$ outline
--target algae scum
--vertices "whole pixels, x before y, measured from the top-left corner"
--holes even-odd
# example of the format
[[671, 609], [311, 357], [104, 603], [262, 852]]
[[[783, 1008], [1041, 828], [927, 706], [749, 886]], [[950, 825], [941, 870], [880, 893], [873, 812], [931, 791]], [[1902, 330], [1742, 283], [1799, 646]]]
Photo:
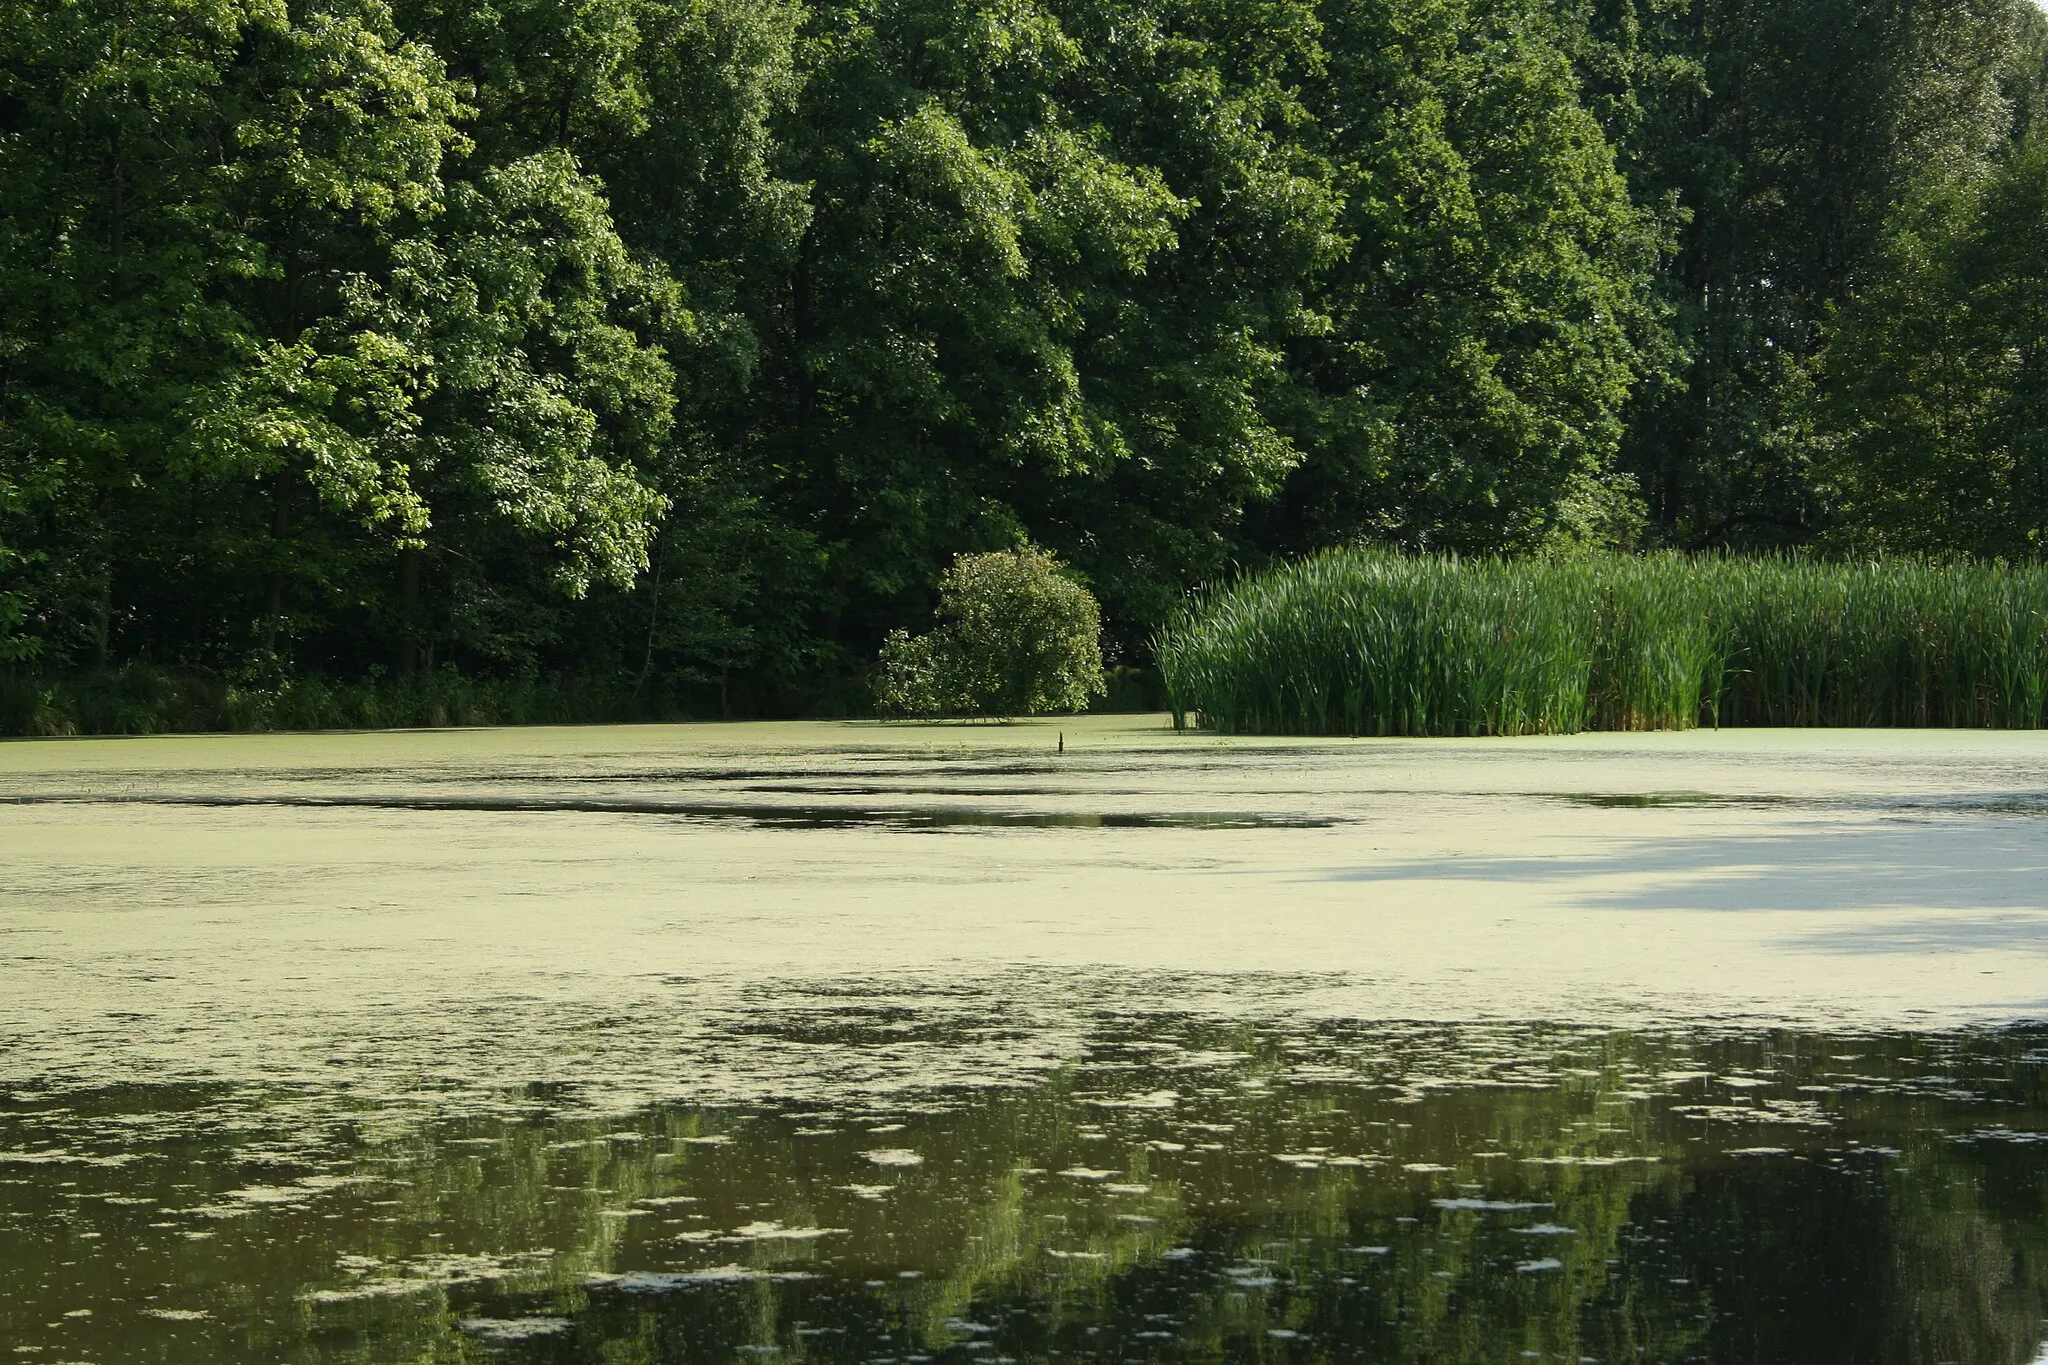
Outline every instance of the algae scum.
[[1711, 737], [1251, 747], [1099, 720], [1048, 730], [715, 730], [168, 742], [0, 748], [0, 1326], [0, 1340], [22, 1361], [1024, 1362], [1034, 1360], [1944, 1362], [2026, 1365], [2048, 1341], [2048, 907], [2043, 901], [2048, 744], [2018, 737]]

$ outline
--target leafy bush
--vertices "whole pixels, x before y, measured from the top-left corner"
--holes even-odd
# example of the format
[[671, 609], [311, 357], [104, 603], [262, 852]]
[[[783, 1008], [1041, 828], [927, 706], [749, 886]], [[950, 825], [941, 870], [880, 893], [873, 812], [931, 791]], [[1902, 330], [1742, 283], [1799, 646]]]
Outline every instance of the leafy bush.
[[878, 708], [885, 716], [1008, 716], [1080, 711], [1105, 691], [1100, 639], [1100, 609], [1092, 593], [1069, 577], [1054, 556], [1028, 547], [1019, 551], [960, 556], [941, 579], [941, 614], [946, 621], [932, 632], [912, 638], [904, 629], [892, 632], [883, 646], [875, 691]]

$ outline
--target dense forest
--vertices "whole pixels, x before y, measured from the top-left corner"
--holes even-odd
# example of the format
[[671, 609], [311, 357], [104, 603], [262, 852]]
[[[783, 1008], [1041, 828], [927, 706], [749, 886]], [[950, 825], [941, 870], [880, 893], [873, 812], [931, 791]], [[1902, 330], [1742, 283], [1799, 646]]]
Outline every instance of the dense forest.
[[1145, 666], [1154, 633], [1191, 587], [1337, 544], [1464, 553], [1664, 548], [2039, 556], [2048, 532], [2048, 19], [2028, 0], [235, 0], [0, 0], [0, 673], [40, 682], [142, 669], [263, 689], [293, 680], [566, 679], [646, 714], [826, 714], [864, 706], [863, 676], [890, 630], [927, 626], [955, 555], [1030, 544], [1058, 554], [1101, 599], [1112, 662]]

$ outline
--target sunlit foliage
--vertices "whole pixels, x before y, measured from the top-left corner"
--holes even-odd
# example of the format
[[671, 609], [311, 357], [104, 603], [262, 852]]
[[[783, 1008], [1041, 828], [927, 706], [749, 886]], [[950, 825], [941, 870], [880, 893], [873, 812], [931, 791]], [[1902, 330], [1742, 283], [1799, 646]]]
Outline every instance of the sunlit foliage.
[[1337, 552], [1243, 581], [1200, 602], [1163, 631], [1158, 651], [1176, 712], [1236, 733], [1343, 735], [1517, 735], [1724, 725], [1977, 726], [2036, 728], [2048, 723], [2048, 567], [1893, 560], [1843, 565], [1788, 559], [1594, 556], [1518, 561]]

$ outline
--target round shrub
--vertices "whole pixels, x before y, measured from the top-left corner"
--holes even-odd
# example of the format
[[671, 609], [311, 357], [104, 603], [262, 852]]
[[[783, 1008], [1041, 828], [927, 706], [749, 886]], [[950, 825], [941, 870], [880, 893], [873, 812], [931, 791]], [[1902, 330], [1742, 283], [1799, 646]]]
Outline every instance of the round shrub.
[[901, 716], [1012, 716], [1080, 711], [1104, 691], [1099, 604], [1088, 590], [1068, 576], [1054, 555], [1028, 548], [1019, 551], [960, 556], [940, 580], [940, 627], [915, 638], [902, 629], [891, 633], [882, 649], [874, 695], [881, 714]]

